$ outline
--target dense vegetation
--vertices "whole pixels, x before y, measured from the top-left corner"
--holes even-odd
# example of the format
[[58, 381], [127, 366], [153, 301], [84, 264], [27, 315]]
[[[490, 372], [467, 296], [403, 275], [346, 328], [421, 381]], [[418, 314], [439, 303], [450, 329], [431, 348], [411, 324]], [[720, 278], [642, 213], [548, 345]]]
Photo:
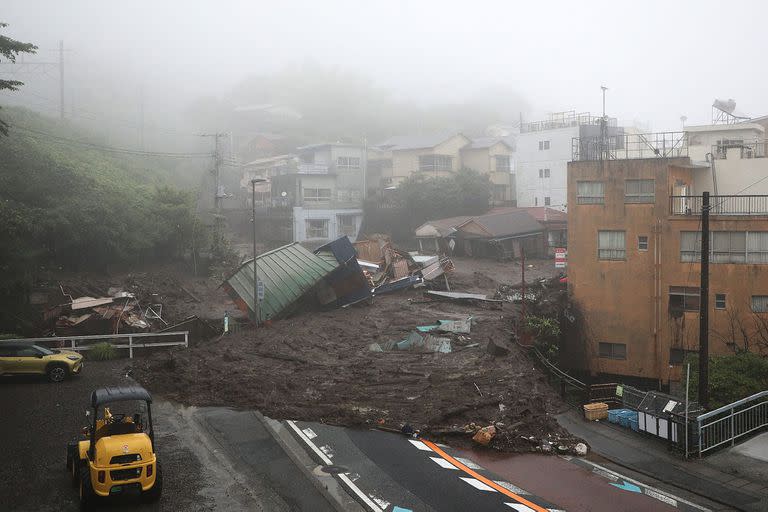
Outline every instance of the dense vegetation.
[[0, 283], [7, 286], [10, 281], [28, 280], [40, 267], [52, 267], [72, 270], [105, 268], [108, 264], [133, 263], [171, 259], [178, 256], [201, 234], [194, 212], [194, 198], [189, 192], [178, 190], [168, 184], [157, 162], [145, 161], [142, 167], [120, 155], [113, 155], [64, 141], [64, 137], [81, 140], [87, 137], [66, 126], [23, 110], [9, 109], [4, 111], [11, 127], [9, 136], [0, 138]]
[[404, 241], [412, 238], [415, 228], [429, 220], [466, 215], [479, 215], [487, 212], [490, 208], [491, 184], [488, 176], [469, 169], [463, 169], [449, 177], [435, 177], [422, 174], [414, 174], [404, 180], [393, 192], [392, 196], [384, 199], [384, 205], [379, 197], [370, 199], [365, 203], [365, 224], [362, 230], [367, 233], [378, 232], [388, 232], [395, 240]]
[[[735, 354], [722, 356], [715, 356], [710, 358], [709, 374], [710, 388], [710, 408], [716, 408], [759, 392], [768, 389], [768, 358], [749, 352], [740, 352]], [[697, 399], [698, 379], [698, 358], [695, 354], [685, 359], [691, 366], [690, 392], [693, 399]], [[685, 366], [682, 373], [685, 379]]]

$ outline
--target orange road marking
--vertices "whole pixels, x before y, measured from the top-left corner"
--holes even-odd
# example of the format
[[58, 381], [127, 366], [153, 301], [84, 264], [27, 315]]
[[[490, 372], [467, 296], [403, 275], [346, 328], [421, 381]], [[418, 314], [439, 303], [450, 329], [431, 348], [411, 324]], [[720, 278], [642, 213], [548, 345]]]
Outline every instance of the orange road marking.
[[435, 444], [427, 440], [421, 439], [422, 442], [429, 447], [439, 455], [459, 469], [496, 490], [539, 512], [548, 512], [547, 509], [531, 502], [505, 488], [493, 481], [479, 474], [449, 455]]

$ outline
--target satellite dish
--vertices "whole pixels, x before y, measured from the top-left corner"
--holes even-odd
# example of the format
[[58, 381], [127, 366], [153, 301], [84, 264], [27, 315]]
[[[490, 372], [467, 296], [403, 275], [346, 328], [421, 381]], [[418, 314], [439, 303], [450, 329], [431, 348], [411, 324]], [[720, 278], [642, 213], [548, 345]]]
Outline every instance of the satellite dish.
[[282, 193], [281, 191], [281, 196], [284, 197], [285, 197], [287, 196], [287, 192], [283, 191]]

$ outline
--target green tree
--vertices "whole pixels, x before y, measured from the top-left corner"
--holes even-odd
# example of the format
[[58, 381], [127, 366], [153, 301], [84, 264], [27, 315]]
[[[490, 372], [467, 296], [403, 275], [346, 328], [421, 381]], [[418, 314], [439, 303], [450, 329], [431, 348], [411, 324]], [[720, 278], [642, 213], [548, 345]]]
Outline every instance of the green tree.
[[[736, 354], [711, 357], [709, 367], [709, 381], [710, 407], [715, 408], [728, 404], [761, 391], [768, 389], [768, 358], [749, 352], [741, 352]], [[698, 357], [695, 353], [686, 358], [685, 363], [691, 365], [690, 393], [693, 399], [697, 399], [698, 381]], [[685, 365], [682, 373], [685, 375]]]
[[[34, 44], [28, 43], [24, 43], [0, 34], [0, 56], [15, 64], [17, 55], [23, 53], [36, 53], [37, 48]], [[0, 90], [7, 90], [16, 91], [19, 87], [23, 85], [23, 82], [16, 80], [8, 80], [0, 79]], [[7, 136], [9, 125], [0, 118], [0, 135]], [[0, 30], [8, 26], [6, 23], [0, 22]]]
[[469, 169], [463, 169], [450, 177], [435, 177], [417, 173], [411, 175], [400, 184], [395, 192], [394, 201], [402, 208], [411, 213], [415, 222], [419, 224], [427, 220], [465, 215], [479, 215], [488, 211], [491, 194], [491, 184], [488, 176]]

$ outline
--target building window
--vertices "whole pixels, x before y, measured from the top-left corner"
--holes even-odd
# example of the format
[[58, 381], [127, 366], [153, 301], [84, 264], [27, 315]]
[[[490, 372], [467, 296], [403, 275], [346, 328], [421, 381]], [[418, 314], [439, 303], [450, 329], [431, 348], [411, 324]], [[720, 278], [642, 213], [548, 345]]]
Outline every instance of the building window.
[[343, 157], [341, 156], [337, 158], [337, 168], [344, 169], [360, 169], [360, 157]]
[[544, 176], [544, 169], [539, 169], [539, 178], [543, 178]]
[[754, 295], [751, 298], [751, 308], [753, 312], [760, 313], [764, 313], [768, 312], [768, 296]]
[[622, 343], [613, 343], [599, 342], [599, 357], [604, 358], [622, 360], [626, 360], [626, 344]]
[[715, 309], [719, 309], [722, 310], [726, 309], [726, 294], [715, 294]]
[[604, 183], [600, 181], [577, 181], [577, 204], [604, 204]]
[[356, 215], [339, 215], [338, 218], [339, 226], [339, 230], [340, 234], [350, 236], [356, 236], [357, 232], [356, 223]]
[[534, 197], [534, 206], [538, 206], [538, 197]]
[[638, 250], [641, 251], [647, 251], [648, 249], [648, 236], [638, 236]]
[[549, 178], [550, 176], [550, 169], [546, 168], [544, 170], [544, 178]]
[[419, 157], [419, 171], [452, 171], [452, 157], [447, 155], [423, 155]]
[[[710, 262], [715, 263], [743, 263], [768, 264], [768, 232], [712, 231], [710, 235]], [[681, 233], [681, 262], [700, 262], [701, 238], [700, 232], [690, 231]]]
[[680, 233], [680, 246], [681, 262], [696, 262], [701, 260], [701, 237], [699, 232], [686, 232], [684, 231]]
[[655, 181], [652, 179], [648, 180], [625, 180], [625, 203], [655, 203]]
[[669, 308], [671, 312], [694, 311], [699, 311], [700, 307], [700, 289], [696, 287], [669, 286]]
[[539, 150], [549, 150], [550, 148], [550, 141], [548, 140], [544, 140], [546, 141], [539, 141]]
[[353, 202], [360, 201], [361, 197], [360, 196], [360, 190], [356, 189], [337, 189], [337, 197], [340, 202]]
[[304, 201], [309, 202], [329, 202], [331, 199], [331, 189], [327, 188], [304, 188]]
[[768, 232], [747, 232], [747, 262], [764, 264], [768, 263]]
[[510, 156], [506, 155], [495, 155], [496, 169], [497, 172], [511, 172], [511, 160]]
[[329, 232], [328, 228], [329, 222], [327, 219], [306, 219], [306, 236], [308, 239], [315, 238], [322, 238], [326, 239], [329, 238]]
[[712, 253], [710, 258], [713, 263], [745, 263], [746, 259], [746, 232], [715, 231], [710, 233], [710, 240]]
[[546, 206], [550, 206], [551, 198], [547, 196], [545, 196], [544, 199], [544, 205]]
[[626, 256], [625, 233], [624, 231], [598, 231], [598, 260], [624, 260]]

